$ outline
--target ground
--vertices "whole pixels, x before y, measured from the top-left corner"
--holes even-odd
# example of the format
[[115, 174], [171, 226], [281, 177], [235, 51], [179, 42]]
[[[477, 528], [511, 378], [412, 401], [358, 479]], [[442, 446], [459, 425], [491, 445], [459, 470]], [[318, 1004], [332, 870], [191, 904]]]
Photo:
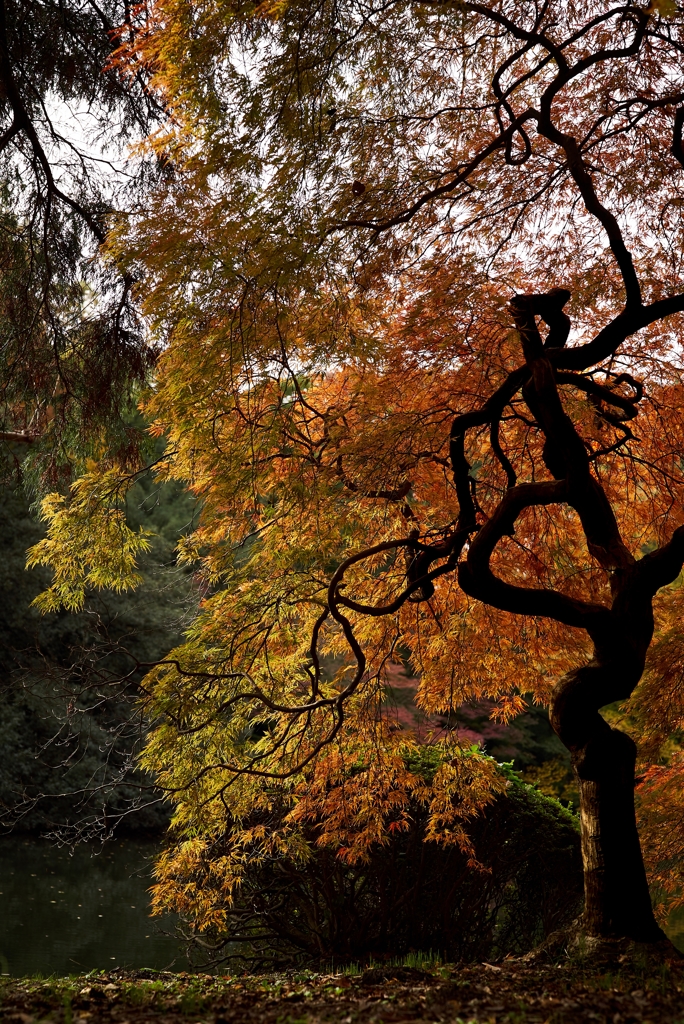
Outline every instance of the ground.
[[621, 1024], [684, 1024], [684, 968], [679, 965], [664, 966], [654, 971], [632, 965], [600, 969], [581, 961], [535, 965], [511, 958], [498, 965], [434, 966], [430, 969], [374, 967], [355, 974], [298, 973], [222, 977], [161, 972], [127, 972], [93, 973], [80, 977], [40, 979], [0, 979], [0, 1021], [16, 1024], [49, 1021], [59, 1024], [222, 1024], [374, 1024], [421, 1024], [427, 1022], [450, 1024]]

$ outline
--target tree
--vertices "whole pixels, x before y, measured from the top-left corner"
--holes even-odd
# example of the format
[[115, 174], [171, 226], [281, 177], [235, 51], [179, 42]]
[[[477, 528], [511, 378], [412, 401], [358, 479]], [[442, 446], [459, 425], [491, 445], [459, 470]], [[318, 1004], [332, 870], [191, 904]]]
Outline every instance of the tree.
[[154, 358], [129, 297], [132, 281], [98, 259], [112, 210], [123, 204], [149, 170], [144, 163], [125, 166], [121, 149], [146, 131], [157, 110], [141, 76], [124, 80], [110, 64], [120, 25], [125, 32], [127, 4], [118, 0], [59, 2], [51, 0], [1, 0], [0, 9], [0, 344], [4, 361], [0, 382], [0, 441], [31, 447], [24, 468], [55, 483], [78, 455], [101, 453], [102, 445], [130, 458], [141, 438], [124, 424], [123, 415], [136, 389], [146, 378]]
[[[186, 481], [203, 502], [203, 523], [183, 547], [213, 588], [186, 642], [147, 678], [159, 724], [145, 760], [175, 797], [178, 843], [159, 896], [173, 903], [172, 870], [205, 853], [230, 820], [235, 844], [214, 866], [232, 892], [245, 843], [297, 844], [297, 822], [316, 821], [319, 838], [353, 860], [406, 822], [408, 801], [417, 791], [431, 812], [428, 836], [467, 844], [467, 821], [499, 783], [483, 760], [447, 736], [445, 757], [429, 788], [411, 772], [411, 738], [394, 730], [384, 701], [387, 664], [402, 654], [421, 675], [421, 707], [442, 713], [472, 695], [497, 698], [502, 715], [517, 713], [526, 693], [550, 705], [552, 725], [571, 754], [580, 789], [587, 935], [659, 942], [634, 816], [635, 743], [599, 713], [605, 705], [646, 694], [641, 711], [657, 717], [663, 698], [651, 676], [640, 684], [655, 628], [659, 645], [678, 616], [684, 555], [681, 372], [684, 18], [670, 3], [443, 2], [226, 4], [160, 0], [140, 10], [135, 36], [118, 54], [124, 68], [149, 70], [152, 87], [172, 116], [149, 141], [167, 176], [117, 229], [111, 252], [139, 280], [142, 309], [165, 348], [145, 410], [170, 443], [162, 475]], [[62, 598], [104, 554], [93, 537], [67, 565], [58, 554], [112, 485], [93, 474], [68, 503], [45, 508], [50, 533], [36, 557], [57, 567]], [[268, 805], [276, 788], [292, 802], [287, 826], [272, 835], [239, 829], [254, 804]], [[198, 894], [197, 920], [210, 924], [214, 910]]]
[[148, 476], [139, 480], [127, 496], [127, 521], [155, 525], [155, 544], [140, 566], [142, 584], [135, 595], [91, 594], [81, 612], [42, 617], [31, 601], [50, 583], [50, 573], [24, 571], [27, 547], [39, 541], [43, 531], [30, 512], [21, 487], [0, 490], [0, 531], [4, 555], [0, 573], [0, 693], [2, 697], [2, 720], [0, 724], [0, 833], [22, 830], [60, 835], [62, 842], [108, 838], [113, 832], [163, 830], [168, 822], [168, 811], [151, 781], [137, 770], [135, 754], [144, 741], [146, 722], [141, 718], [138, 684], [148, 666], [182, 638], [182, 628], [192, 617], [194, 602], [187, 574], [173, 564], [173, 550], [178, 537], [192, 516], [192, 501], [178, 484], [159, 489]]

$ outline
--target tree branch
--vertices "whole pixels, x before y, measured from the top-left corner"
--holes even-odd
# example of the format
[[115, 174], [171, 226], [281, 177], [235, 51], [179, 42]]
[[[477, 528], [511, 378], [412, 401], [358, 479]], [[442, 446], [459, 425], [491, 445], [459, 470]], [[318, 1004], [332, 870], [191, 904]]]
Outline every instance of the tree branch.
[[0, 441], [15, 443], [33, 444], [38, 439], [38, 435], [22, 431], [0, 431]]
[[460, 169], [455, 169], [454, 176], [446, 183], [424, 192], [413, 204], [401, 213], [383, 220], [349, 219], [336, 223], [329, 228], [327, 234], [348, 227], [366, 228], [382, 232], [410, 221], [426, 204], [443, 195], [447, 195], [461, 184], [490, 156], [510, 143], [515, 133], [521, 129], [525, 122], [533, 118], [535, 111], [528, 110], [516, 119], [506, 130], [496, 137]]
[[640, 585], [645, 586], [652, 597], [657, 590], [674, 582], [679, 575], [684, 565], [684, 526], [680, 526], [675, 530], [671, 539], [668, 543], [651, 552], [636, 563], [636, 577]]
[[624, 309], [587, 344], [558, 351], [549, 352], [549, 359], [556, 368], [578, 371], [585, 370], [596, 365], [612, 356], [626, 339], [640, 330], [672, 314], [684, 311], [684, 293], [679, 293], [633, 309]]
[[641, 396], [629, 398], [620, 395], [590, 378], [577, 374], [562, 371], [555, 373], [557, 384], [569, 384], [584, 392], [591, 397], [602, 401], [621, 409], [623, 413], [621, 419], [630, 420], [636, 417], [638, 413], [636, 406]]
[[684, 148], [682, 139], [682, 135], [684, 128], [684, 107], [679, 107], [676, 111], [673, 129], [673, 139], [670, 151], [680, 164], [684, 167]]
[[[590, 461], [584, 443], [571, 420], [564, 411], [548, 353], [543, 347], [535, 321], [540, 297], [520, 295], [511, 300], [510, 307], [520, 335], [524, 353], [531, 373], [531, 381], [525, 386], [524, 394], [546, 437], [543, 459], [555, 479], [567, 479], [568, 491], [567, 500], [579, 515], [590, 551], [606, 570], [624, 569], [633, 564], [633, 557], [622, 541], [615, 515], [602, 487], [591, 473]], [[565, 303], [564, 293], [556, 293], [552, 301]], [[551, 293], [544, 298], [548, 303]]]
[[527, 588], [507, 583], [495, 576], [490, 567], [490, 560], [496, 546], [503, 537], [512, 533], [517, 519], [524, 509], [532, 506], [565, 503], [568, 499], [568, 484], [564, 481], [547, 481], [518, 485], [508, 490], [494, 513], [471, 542], [466, 562], [459, 565], [458, 576], [459, 584], [466, 594], [504, 611], [552, 618], [567, 625], [584, 628], [591, 633], [600, 631], [611, 611], [603, 605], [580, 601], [546, 588]]

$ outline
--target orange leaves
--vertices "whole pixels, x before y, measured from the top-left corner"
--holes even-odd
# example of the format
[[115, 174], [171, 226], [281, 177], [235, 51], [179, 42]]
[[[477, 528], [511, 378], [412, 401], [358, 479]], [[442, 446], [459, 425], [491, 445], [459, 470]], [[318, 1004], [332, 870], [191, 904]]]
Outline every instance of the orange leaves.
[[684, 753], [678, 752], [667, 766], [652, 766], [646, 773], [637, 790], [637, 810], [645, 862], [656, 905], [662, 916], [684, 905], [684, 789]]
[[[434, 834], [464, 843], [463, 816], [476, 811], [497, 779], [477, 756], [446, 758], [423, 779], [383, 711], [388, 665], [400, 655], [420, 678], [417, 702], [429, 716], [473, 698], [493, 698], [504, 719], [521, 711], [525, 694], [545, 703], [562, 674], [593, 656], [587, 634], [546, 619], [506, 612], [465, 597], [457, 574], [512, 485], [567, 480], [550, 503], [526, 507], [498, 538], [488, 567], [502, 584], [610, 607], [617, 575], [568, 502], [591, 479], [606, 496], [601, 509], [637, 559], [684, 520], [684, 389], [681, 315], [639, 331], [638, 273], [645, 303], [682, 291], [682, 175], [672, 145], [672, 82], [681, 78], [682, 23], [674, 17], [663, 34], [654, 19], [552, 0], [540, 15], [538, 43], [527, 45], [526, 13], [514, 0], [496, 7], [520, 26], [510, 33], [486, 5], [392, 5], [368, 11], [354, 2], [312, 7], [304, 0], [253, 5], [156, 0], [140, 18], [140, 31], [121, 59], [147, 66], [170, 114], [148, 146], [163, 166], [140, 209], [113, 232], [112, 252], [135, 271], [143, 309], [164, 350], [143, 408], [170, 443], [164, 475], [187, 483], [203, 504], [201, 519], [182, 549], [205, 579], [208, 596], [175, 661], [149, 677], [152, 705], [165, 722], [151, 739], [145, 761], [177, 796], [176, 828], [187, 837], [215, 837], [229, 819], [233, 831], [225, 877], [237, 878], [246, 843], [261, 856], [268, 836], [241, 827], [255, 806], [267, 818], [278, 797], [290, 809], [285, 843], [295, 843], [300, 823], [316, 824], [318, 840], [354, 860], [405, 824], [410, 799], [421, 797]], [[508, 303], [515, 293], [558, 295], [569, 290], [570, 331], [560, 308], [538, 325], [552, 361], [585, 368], [555, 375], [562, 406], [551, 430], [544, 421]], [[653, 666], [638, 695], [645, 733], [659, 738], [679, 723], [680, 656], [674, 588], [663, 599]], [[564, 413], [576, 428], [574, 469], [558, 450]], [[600, 357], [581, 362], [593, 338]]]
[[378, 749], [378, 756], [373, 756], [372, 747], [365, 750], [362, 742], [351, 736], [343, 749], [333, 746], [319, 761], [312, 777], [298, 795], [290, 817], [291, 821], [316, 823], [317, 845], [332, 847], [342, 859], [352, 863], [367, 857], [374, 844], [386, 842], [388, 832], [406, 829], [410, 794], [415, 785], [414, 775], [406, 769], [401, 749], [385, 740]]
[[317, 845], [330, 847], [351, 864], [366, 859], [374, 845], [385, 843], [391, 833], [408, 829], [410, 805], [423, 807], [427, 814], [427, 839], [457, 845], [468, 851], [467, 821], [476, 815], [506, 787], [505, 779], [497, 773], [496, 762], [474, 750], [464, 750], [455, 745], [444, 745], [422, 748], [406, 738], [377, 730], [378, 748], [366, 747], [350, 736], [343, 747], [329, 749], [320, 760], [311, 778], [294, 795], [294, 806], [289, 816], [290, 821], [316, 823]]

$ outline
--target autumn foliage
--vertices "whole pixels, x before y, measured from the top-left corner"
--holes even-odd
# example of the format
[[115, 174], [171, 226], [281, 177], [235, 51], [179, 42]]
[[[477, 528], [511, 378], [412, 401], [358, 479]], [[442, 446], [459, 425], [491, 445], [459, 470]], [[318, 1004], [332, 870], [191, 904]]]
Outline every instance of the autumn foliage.
[[[592, 2], [395, 3], [367, 10], [354, 3], [234, 4], [161, 0], [142, 7], [118, 57], [123, 76], [145, 67], [170, 116], [146, 146], [164, 173], [139, 207], [120, 219], [110, 238], [111, 257], [136, 277], [139, 305], [163, 350], [143, 406], [154, 435], [168, 439], [159, 478], [184, 481], [202, 505], [199, 525], [181, 543], [179, 558], [195, 563], [207, 595], [185, 642], [145, 679], [154, 728], [143, 761], [175, 800], [174, 849], [165, 856], [158, 901], [178, 907], [187, 897], [169, 880], [234, 824], [234, 850], [220, 860], [228, 891], [240, 881], [241, 848], [257, 841], [274, 854], [297, 847], [304, 825], [316, 824], [318, 843], [354, 863], [408, 824], [409, 804], [417, 798], [428, 815], [427, 838], [470, 848], [467, 825], [503, 784], [486, 757], [461, 749], [455, 729], [431, 737], [444, 753], [429, 785], [411, 767], [417, 741], [383, 715], [388, 665], [405, 658], [421, 680], [417, 700], [425, 712], [446, 714], [468, 698], [491, 697], [505, 719], [533, 700], [552, 705], [554, 727], [573, 754], [586, 814], [594, 816], [611, 878], [616, 836], [626, 835], [635, 879], [643, 870], [633, 823], [633, 744], [597, 712], [626, 699], [645, 758], [655, 765], [681, 726], [681, 595], [684, 408], [682, 365], [684, 149], [684, 17], [665, 4], [608, 6]], [[115, 485], [94, 473], [66, 505], [46, 504], [51, 538], [32, 556], [57, 567], [61, 599], [70, 600], [61, 546]], [[659, 938], [646, 904], [623, 920], [609, 879], [605, 894], [585, 828], [589, 933]], [[656, 873], [674, 860], [665, 837], [683, 764], [678, 755], [648, 773], [642, 787], [659, 809], [646, 814], [647, 846]], [[283, 831], [242, 827], [255, 808], [269, 809], [277, 794], [290, 808]], [[80, 564], [100, 565], [111, 543], [93, 533]], [[200, 927], [212, 925], [212, 901], [195, 912]], [[123, 533], [123, 561], [140, 541]], [[654, 659], [640, 678], [654, 629]], [[611, 792], [625, 814], [610, 819]]]
[[[159, 897], [181, 912], [193, 955], [205, 963], [249, 963], [252, 969], [261, 965], [357, 961], [403, 957], [414, 950], [433, 950], [449, 961], [478, 961], [527, 951], [576, 916], [583, 892], [578, 822], [574, 814], [522, 782], [505, 764], [497, 769], [508, 784], [485, 810], [468, 822], [469, 848], [425, 840], [429, 815], [416, 790], [410, 795], [408, 828], [389, 832], [382, 843], [374, 843], [365, 859], [342, 859], [335, 848], [320, 844], [317, 823], [297, 821], [298, 843], [293, 843], [289, 803], [273, 788], [270, 801], [254, 808], [238, 830], [228, 820], [224, 836], [217, 836], [210, 848], [200, 842], [186, 844], [182, 863], [177, 855], [161, 856], [157, 866]], [[432, 744], [413, 755], [411, 768], [427, 782], [441, 761], [442, 751]], [[199, 921], [204, 924], [199, 942], [196, 929]]]

